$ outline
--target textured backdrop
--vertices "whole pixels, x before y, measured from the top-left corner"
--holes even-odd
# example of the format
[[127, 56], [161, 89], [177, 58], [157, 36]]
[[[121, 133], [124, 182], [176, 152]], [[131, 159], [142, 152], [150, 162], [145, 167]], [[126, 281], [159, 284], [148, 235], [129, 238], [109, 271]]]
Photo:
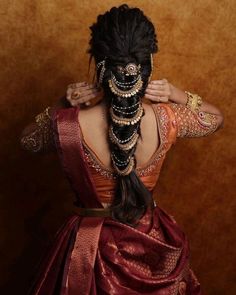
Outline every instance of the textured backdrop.
[[[22, 129], [37, 114], [64, 94], [68, 83], [87, 79], [87, 70], [88, 58], [86, 54], [90, 24], [95, 21], [96, 15], [123, 2], [119, 1], [45, 0], [24, 0], [18, 1], [0, 0], [0, 36], [1, 40], [0, 55], [1, 66], [0, 77], [0, 121], [1, 135], [0, 158], [0, 219], [1, 286], [1, 294], [26, 294], [27, 285], [39, 257], [70, 211], [73, 197], [61, 171], [55, 155], [30, 155], [20, 150], [18, 137]], [[129, 5], [141, 7], [156, 25], [161, 50], [155, 58], [155, 78], [166, 78], [178, 87], [197, 93], [219, 107], [225, 115], [225, 127], [216, 134], [206, 138], [180, 140], [171, 150], [164, 166], [156, 192], [156, 199], [159, 204], [175, 217], [190, 239], [192, 265], [207, 295], [236, 294], [235, 271], [235, 235], [233, 231], [235, 227], [235, 154], [236, 148], [235, 135], [235, 89], [236, 68], [235, 63], [236, 31], [235, 0], [177, 0], [173, 1], [167, 0], [146, 1], [126, 1]]]

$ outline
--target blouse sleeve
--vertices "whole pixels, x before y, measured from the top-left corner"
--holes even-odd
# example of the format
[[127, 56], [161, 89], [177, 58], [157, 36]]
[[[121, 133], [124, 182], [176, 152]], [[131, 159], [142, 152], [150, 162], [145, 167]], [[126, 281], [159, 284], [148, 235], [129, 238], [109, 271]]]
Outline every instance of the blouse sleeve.
[[47, 108], [43, 113], [41, 113], [35, 117], [35, 122], [33, 123], [24, 130], [24, 132], [21, 137], [20, 141], [21, 147], [25, 150], [35, 153], [42, 152], [46, 152], [55, 151], [56, 148], [55, 145], [53, 127], [52, 119], [48, 112]]
[[199, 112], [195, 112], [191, 110], [184, 105], [173, 103], [171, 103], [170, 106], [173, 111], [174, 111], [177, 128], [177, 137], [197, 137], [206, 136], [216, 131], [218, 127], [217, 119], [216, 115], [200, 111]]

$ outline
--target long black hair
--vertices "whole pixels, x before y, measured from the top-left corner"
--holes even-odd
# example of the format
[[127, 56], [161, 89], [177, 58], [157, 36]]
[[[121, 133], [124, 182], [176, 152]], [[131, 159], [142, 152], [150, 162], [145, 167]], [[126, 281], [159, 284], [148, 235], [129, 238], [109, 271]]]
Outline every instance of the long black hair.
[[[105, 65], [103, 72], [102, 86], [104, 90], [104, 96], [108, 111], [112, 105], [116, 109], [134, 110], [134, 107], [141, 103], [141, 99], [144, 95], [152, 69], [151, 58], [151, 54], [158, 51], [157, 40], [154, 26], [139, 8], [130, 8], [125, 4], [118, 7], [114, 7], [109, 11], [104, 14], [97, 17], [97, 22], [90, 27], [91, 31], [90, 48], [88, 51], [95, 60], [96, 65], [105, 61]], [[112, 211], [112, 215], [114, 219], [132, 226], [136, 226], [138, 221], [143, 215], [149, 206], [153, 207], [153, 202], [151, 194], [137, 175], [135, 171], [136, 163], [135, 159], [135, 165], [132, 170], [128, 175], [117, 175], [117, 184], [114, 198], [110, 207]], [[125, 67], [129, 62], [140, 66], [140, 74], [143, 82], [142, 87], [136, 94], [129, 97], [120, 97], [112, 92], [108, 82], [112, 74], [120, 81], [127, 81], [128, 78], [117, 69], [121, 66]], [[109, 124], [117, 138], [124, 141], [132, 136], [135, 131], [141, 137], [140, 126], [140, 120], [132, 125], [119, 125], [113, 122], [108, 112]], [[117, 159], [118, 163], [128, 163], [129, 159], [134, 155], [137, 143], [130, 150], [126, 151], [119, 148], [108, 136], [111, 154]], [[122, 112], [116, 112], [116, 116], [123, 118]], [[97, 78], [101, 73], [102, 67], [99, 67]]]

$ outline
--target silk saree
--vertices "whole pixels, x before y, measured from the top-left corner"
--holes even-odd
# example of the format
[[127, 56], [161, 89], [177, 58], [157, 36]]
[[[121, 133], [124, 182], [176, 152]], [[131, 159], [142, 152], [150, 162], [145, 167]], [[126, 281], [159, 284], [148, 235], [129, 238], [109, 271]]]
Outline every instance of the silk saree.
[[[108, 217], [93, 217], [81, 216], [75, 211], [56, 233], [54, 241], [42, 262], [29, 294], [34, 295], [133, 295], [143, 294], [158, 295], [202, 295], [199, 282], [190, 267], [189, 256], [189, 244], [186, 236], [172, 216], [171, 216], [156, 204], [153, 213], [149, 208], [140, 221], [138, 226], [134, 228]], [[115, 178], [102, 165], [83, 140], [82, 132], [78, 122], [79, 108], [56, 110], [52, 118], [55, 143], [62, 167], [76, 197], [76, 205], [87, 208], [103, 208], [103, 201], [109, 201], [114, 189]], [[154, 107], [155, 113], [157, 117], [161, 143], [155, 154], [144, 168], [136, 171], [151, 192], [154, 188], [167, 152], [175, 141], [178, 134], [176, 117], [173, 111], [166, 103]]]

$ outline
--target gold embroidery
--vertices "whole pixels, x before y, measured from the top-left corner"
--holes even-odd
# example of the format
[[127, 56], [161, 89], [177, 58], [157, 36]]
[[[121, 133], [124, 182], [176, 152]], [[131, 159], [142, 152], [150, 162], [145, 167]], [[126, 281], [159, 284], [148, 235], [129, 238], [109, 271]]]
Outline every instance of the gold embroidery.
[[50, 151], [55, 149], [55, 146], [53, 132], [52, 123], [48, 113], [44, 112], [39, 114], [35, 117], [36, 126], [33, 131], [26, 135], [21, 138], [21, 145], [23, 149], [36, 153], [37, 152], [41, 152]]
[[177, 123], [178, 131], [177, 137], [197, 137], [206, 136], [216, 131], [217, 127], [218, 127], [217, 122], [216, 115], [206, 113], [201, 111], [202, 112], [194, 112], [183, 105], [172, 103], [171, 102], [170, 106], [174, 112], [176, 119]]

